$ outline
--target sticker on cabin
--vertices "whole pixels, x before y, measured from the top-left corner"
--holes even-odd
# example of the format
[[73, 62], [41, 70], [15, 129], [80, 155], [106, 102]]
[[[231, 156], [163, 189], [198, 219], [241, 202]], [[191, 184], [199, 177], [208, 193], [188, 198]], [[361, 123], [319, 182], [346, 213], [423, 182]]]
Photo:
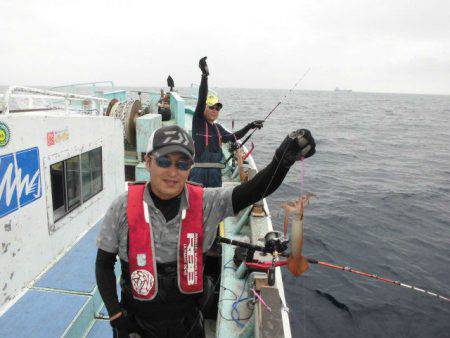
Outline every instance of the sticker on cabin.
[[59, 143], [66, 141], [69, 139], [69, 135], [68, 128], [65, 128], [65, 129], [53, 131], [47, 133], [47, 144], [48, 146], [52, 146]]
[[42, 195], [39, 150], [36, 146], [32, 148], [0, 156], [0, 218], [1, 218], [39, 199]]
[[10, 137], [10, 132], [9, 128], [5, 123], [1, 122], [0, 123], [0, 147], [4, 147], [9, 143]]

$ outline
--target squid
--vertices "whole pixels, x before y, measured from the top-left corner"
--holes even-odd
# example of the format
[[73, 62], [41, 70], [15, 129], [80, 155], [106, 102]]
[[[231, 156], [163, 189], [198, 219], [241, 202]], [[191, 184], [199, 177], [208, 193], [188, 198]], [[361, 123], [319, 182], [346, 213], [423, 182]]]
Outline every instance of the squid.
[[294, 220], [291, 226], [290, 241], [291, 252], [287, 260], [287, 266], [290, 272], [295, 276], [299, 276], [307, 270], [309, 266], [306, 258], [302, 256], [303, 234], [304, 227], [303, 226], [303, 222], [304, 208], [308, 205], [310, 200], [315, 195], [311, 194], [307, 194], [294, 201], [285, 203], [282, 206], [285, 211], [284, 226], [284, 231], [286, 235], [290, 213], [294, 213]]

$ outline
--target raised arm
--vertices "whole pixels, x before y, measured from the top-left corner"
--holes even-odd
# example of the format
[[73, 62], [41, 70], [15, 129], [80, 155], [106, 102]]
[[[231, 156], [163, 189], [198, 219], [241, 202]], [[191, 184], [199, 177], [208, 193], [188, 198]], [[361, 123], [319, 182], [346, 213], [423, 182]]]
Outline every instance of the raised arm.
[[206, 102], [208, 90], [208, 79], [209, 71], [208, 66], [206, 62], [207, 57], [202, 57], [199, 62], [199, 66], [202, 72], [202, 75], [199, 89], [197, 105], [195, 111], [195, 117], [200, 118], [204, 118], [204, 111], [206, 106]]
[[263, 126], [264, 121], [262, 120], [257, 120], [248, 124], [243, 128], [239, 130], [234, 133], [234, 137], [237, 139], [240, 139], [246, 135], [248, 131], [249, 131], [252, 129], [261, 129]]
[[231, 133], [227, 131], [220, 125], [217, 126], [219, 127], [221, 134], [222, 138], [222, 142], [226, 143], [231, 141], [232, 142], [233, 142], [240, 139], [246, 135], [249, 130], [257, 128], [260, 129], [263, 127], [263, 121], [261, 120], [257, 120], [252, 122], [251, 122], [241, 129], [233, 133]]
[[232, 196], [233, 211], [236, 213], [248, 206], [258, 201], [274, 192], [281, 184], [292, 165], [302, 157], [306, 158], [312, 156], [315, 152], [315, 142], [310, 132], [305, 129], [300, 129], [289, 134], [278, 148], [270, 164], [258, 173], [249, 181], [239, 185], [233, 189]]

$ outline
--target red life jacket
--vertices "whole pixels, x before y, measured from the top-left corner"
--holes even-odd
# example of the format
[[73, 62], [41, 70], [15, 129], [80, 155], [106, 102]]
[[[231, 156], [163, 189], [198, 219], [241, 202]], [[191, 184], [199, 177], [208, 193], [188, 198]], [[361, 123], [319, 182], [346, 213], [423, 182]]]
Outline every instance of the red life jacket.
[[[157, 273], [154, 241], [151, 224], [146, 222], [144, 208], [148, 208], [143, 199], [146, 184], [133, 184], [128, 186], [128, 196], [127, 213], [129, 232], [129, 251], [128, 255], [133, 297], [140, 300], [152, 300], [158, 292]], [[187, 294], [203, 292], [203, 264], [202, 260], [203, 248], [203, 187], [187, 184], [187, 188], [189, 199], [189, 207], [186, 211], [186, 216], [182, 221], [178, 241], [178, 257], [177, 261], [178, 271], [178, 283], [180, 292]]]

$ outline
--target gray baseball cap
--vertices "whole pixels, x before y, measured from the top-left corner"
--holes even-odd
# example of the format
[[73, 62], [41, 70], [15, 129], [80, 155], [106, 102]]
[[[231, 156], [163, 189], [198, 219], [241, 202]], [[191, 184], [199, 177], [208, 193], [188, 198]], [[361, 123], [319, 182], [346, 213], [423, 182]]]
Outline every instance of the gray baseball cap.
[[153, 132], [149, 139], [147, 150], [147, 155], [163, 156], [172, 153], [176, 153], [176, 152], [184, 154], [193, 161], [195, 149], [192, 137], [182, 128], [176, 125], [162, 127]]

